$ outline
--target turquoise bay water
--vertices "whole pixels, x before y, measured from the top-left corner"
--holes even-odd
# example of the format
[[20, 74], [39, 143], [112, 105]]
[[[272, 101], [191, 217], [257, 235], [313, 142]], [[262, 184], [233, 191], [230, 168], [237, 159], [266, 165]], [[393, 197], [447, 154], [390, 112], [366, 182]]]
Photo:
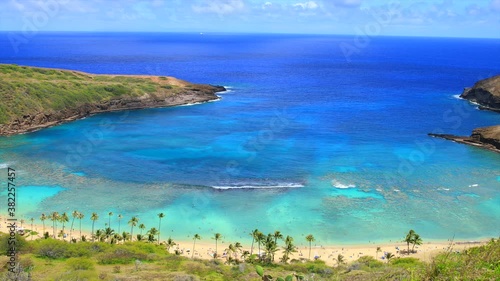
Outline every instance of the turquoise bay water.
[[314, 233], [318, 244], [360, 243], [401, 239], [410, 227], [427, 239], [471, 239], [500, 236], [500, 154], [428, 137], [428, 132], [443, 132], [467, 135], [475, 127], [499, 124], [499, 114], [477, 110], [475, 106], [454, 96], [478, 80], [498, 73], [500, 53], [499, 40], [412, 38], [375, 38], [367, 48], [346, 62], [338, 44], [352, 38], [329, 36], [262, 35], [120, 34], [38, 34], [14, 54], [4, 36], [0, 39], [0, 62], [73, 69], [97, 73], [170, 75], [195, 82], [231, 86], [220, 101], [200, 105], [103, 114], [29, 134], [0, 138], [0, 174], [10, 165], [18, 172], [19, 213], [26, 219], [54, 211], [71, 213], [75, 209], [86, 214], [85, 225], [90, 227], [90, 212], [100, 213], [99, 227], [104, 227], [110, 211], [114, 213], [111, 223], [116, 229], [118, 213], [123, 215], [122, 230], [131, 216], [137, 215], [147, 227], [157, 227], [157, 213], [164, 212], [167, 216], [162, 224], [163, 239], [188, 240], [195, 232], [206, 238], [216, 232], [222, 233], [226, 240], [248, 242], [253, 228], [268, 233], [278, 229], [300, 241], [305, 234]]

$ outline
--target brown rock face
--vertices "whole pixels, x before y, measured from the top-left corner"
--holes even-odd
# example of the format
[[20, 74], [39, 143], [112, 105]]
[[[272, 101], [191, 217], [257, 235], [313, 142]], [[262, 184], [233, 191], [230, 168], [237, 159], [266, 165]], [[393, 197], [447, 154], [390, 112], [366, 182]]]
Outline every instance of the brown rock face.
[[483, 148], [500, 153], [500, 125], [496, 125], [498, 126], [493, 126], [474, 129], [470, 137], [464, 136], [458, 136], [446, 134], [429, 134], [430, 136], [442, 138], [460, 143]]
[[486, 109], [500, 112], [500, 75], [498, 75], [493, 77], [479, 81], [471, 88], [466, 88], [460, 97], [479, 104], [481, 107], [481, 109]]
[[495, 126], [474, 129], [470, 138], [478, 142], [482, 143], [486, 145], [490, 145], [494, 147], [500, 151], [500, 125]]
[[119, 98], [94, 104], [85, 104], [75, 108], [69, 108], [61, 111], [53, 112], [41, 112], [31, 115], [26, 115], [6, 124], [0, 125], [0, 135], [11, 135], [29, 132], [82, 118], [94, 114], [105, 112], [151, 108], [172, 106], [212, 101], [218, 99], [217, 92], [225, 91], [225, 88], [221, 86], [199, 85], [194, 85], [188, 89], [186, 89], [181, 93], [165, 97], [156, 97], [152, 95], [147, 95], [136, 98]]

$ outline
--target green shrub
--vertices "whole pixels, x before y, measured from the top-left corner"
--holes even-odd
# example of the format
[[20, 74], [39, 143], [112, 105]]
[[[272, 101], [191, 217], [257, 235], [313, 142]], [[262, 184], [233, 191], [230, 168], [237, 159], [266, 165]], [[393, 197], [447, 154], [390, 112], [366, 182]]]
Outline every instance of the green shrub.
[[406, 268], [414, 268], [422, 265], [422, 263], [419, 259], [411, 257], [406, 257], [404, 258], [400, 258], [392, 259], [390, 262], [391, 265]]
[[22, 253], [28, 250], [29, 248], [28, 244], [25, 238], [24, 237], [17, 234], [14, 235], [15, 239], [10, 239], [10, 234], [0, 233], [0, 254], [2, 255], [6, 255], [14, 249], [16, 253]]
[[69, 245], [65, 242], [60, 240], [50, 239], [45, 239], [43, 240], [39, 240], [35, 247], [35, 253], [37, 256], [42, 258], [57, 259], [68, 257], [67, 251]]
[[140, 251], [136, 251], [132, 248], [128, 247], [123, 247], [123, 245], [116, 245], [118, 246], [98, 255], [97, 258], [99, 264], [129, 264], [137, 260], [147, 260], [148, 254]]
[[356, 261], [360, 264], [369, 268], [379, 268], [384, 266], [384, 262], [383, 264], [382, 262], [377, 260], [371, 256], [362, 256]]
[[67, 265], [70, 269], [75, 270], [87, 270], [94, 269], [94, 264], [90, 259], [86, 258], [69, 258], [66, 262]]

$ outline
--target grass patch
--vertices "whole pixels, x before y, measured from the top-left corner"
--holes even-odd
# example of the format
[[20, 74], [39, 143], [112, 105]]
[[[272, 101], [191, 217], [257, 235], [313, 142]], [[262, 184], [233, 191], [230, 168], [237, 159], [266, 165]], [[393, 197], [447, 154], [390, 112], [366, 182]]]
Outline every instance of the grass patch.
[[0, 124], [5, 124], [14, 120], [20, 119], [24, 116], [40, 112], [51, 113], [70, 108], [75, 108], [86, 104], [99, 102], [121, 97], [131, 98], [143, 96], [144, 94], [166, 96], [178, 94], [183, 86], [171, 85], [168, 79], [156, 79], [145, 77], [100, 75], [95, 75], [72, 71], [0, 64], [0, 111]]

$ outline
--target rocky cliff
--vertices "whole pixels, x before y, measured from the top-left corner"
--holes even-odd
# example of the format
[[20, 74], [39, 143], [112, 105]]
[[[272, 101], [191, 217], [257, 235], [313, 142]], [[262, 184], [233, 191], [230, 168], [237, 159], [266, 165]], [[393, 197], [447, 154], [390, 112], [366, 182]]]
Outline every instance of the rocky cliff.
[[460, 143], [479, 147], [483, 148], [500, 153], [500, 125], [496, 125], [498, 126], [493, 126], [474, 129], [470, 137], [464, 136], [458, 136], [446, 134], [428, 134], [434, 137], [438, 137], [450, 140]]
[[0, 122], [0, 135], [10, 135], [28, 132], [48, 127], [78, 119], [97, 113], [126, 110], [172, 106], [212, 101], [218, 99], [217, 92], [225, 91], [225, 87], [206, 85], [194, 84], [171, 77], [147, 76], [131, 76], [97, 75], [73, 71], [36, 68], [7, 65], [0, 65], [0, 97], [3, 104], [0, 104], [0, 116], [4, 121]]
[[[471, 88], [466, 88], [460, 97], [479, 104], [480, 109], [492, 110], [500, 113], [500, 75], [499, 75], [479, 81]], [[493, 126], [474, 129], [470, 136], [458, 136], [446, 134], [429, 134], [430, 136], [443, 138], [460, 143], [483, 148], [500, 153], [500, 125]]]
[[471, 88], [466, 88], [460, 97], [476, 103], [482, 108], [480, 109], [486, 109], [495, 111], [500, 112], [500, 75], [498, 75], [493, 77], [479, 81]]

